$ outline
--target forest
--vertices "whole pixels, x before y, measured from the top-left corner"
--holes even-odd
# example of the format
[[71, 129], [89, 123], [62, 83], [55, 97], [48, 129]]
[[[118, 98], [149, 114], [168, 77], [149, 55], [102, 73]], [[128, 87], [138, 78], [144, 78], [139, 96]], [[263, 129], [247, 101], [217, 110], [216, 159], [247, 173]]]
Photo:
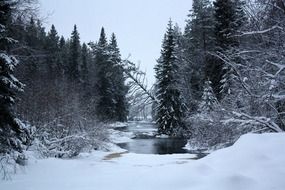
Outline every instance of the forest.
[[167, 23], [161, 46], [161, 53], [154, 68], [156, 81], [152, 87], [148, 85], [146, 75], [137, 63], [122, 58], [116, 34], [112, 32], [109, 39], [104, 27], [97, 29], [102, 31], [95, 41], [81, 42], [80, 31], [75, 22], [69, 37], [65, 37], [57, 32], [56, 25], [46, 29], [38, 12], [39, 3], [35, 0], [0, 0], [0, 174], [7, 178], [10, 166], [26, 165], [29, 159], [29, 152], [36, 152], [43, 158], [74, 158], [85, 152], [96, 150], [108, 150], [108, 144], [112, 144], [112, 126], [127, 125], [131, 121], [149, 119], [155, 126], [155, 137], [163, 137], [188, 140], [186, 146], [196, 150], [212, 151], [231, 146], [244, 134], [283, 133], [285, 129], [285, 19], [285, 0], [194, 0], [185, 21], [187, 25], [183, 29], [171, 19]]

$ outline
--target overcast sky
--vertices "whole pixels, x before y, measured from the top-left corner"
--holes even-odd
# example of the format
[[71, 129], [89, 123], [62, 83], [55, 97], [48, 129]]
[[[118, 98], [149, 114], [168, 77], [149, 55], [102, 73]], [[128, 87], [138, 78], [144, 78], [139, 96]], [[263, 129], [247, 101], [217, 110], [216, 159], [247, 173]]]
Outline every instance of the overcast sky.
[[43, 22], [48, 30], [53, 23], [59, 34], [64, 36], [69, 37], [73, 29], [73, 25], [77, 24], [81, 39], [81, 42], [97, 41], [98, 40], [101, 27], [104, 26], [108, 37], [113, 31], [117, 36], [118, 42], [123, 59], [127, 57], [131, 54], [130, 60], [136, 62], [140, 61], [143, 70], [147, 72], [149, 83], [153, 83], [155, 81], [153, 68], [156, 63], [156, 59], [160, 56], [161, 43], [169, 18], [178, 23], [180, 27], [184, 27], [187, 14], [191, 8], [192, 0], [40, 0], [41, 6], [41, 15], [49, 17]]

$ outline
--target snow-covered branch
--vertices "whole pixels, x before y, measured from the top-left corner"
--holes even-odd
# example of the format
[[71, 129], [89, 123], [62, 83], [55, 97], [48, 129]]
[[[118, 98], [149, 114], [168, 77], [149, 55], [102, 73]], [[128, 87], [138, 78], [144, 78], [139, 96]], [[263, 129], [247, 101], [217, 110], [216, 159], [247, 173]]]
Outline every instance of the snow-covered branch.
[[221, 60], [226, 64], [232, 68], [237, 76], [239, 81], [242, 86], [250, 96], [255, 97], [259, 97], [251, 91], [249, 86], [245, 83], [244, 78], [243, 78], [241, 73], [237, 67], [235, 63], [232, 62], [228, 59], [221, 53], [219, 52], [215, 53], [207, 52], [211, 55], [216, 57]]
[[254, 31], [244, 32], [240, 33], [242, 34], [236, 35], [234, 36], [239, 37], [250, 35], [264, 34], [272, 31], [273, 30], [277, 29], [279, 30], [283, 30], [284, 28], [277, 25], [275, 25], [271, 27], [263, 30]]
[[265, 117], [261, 117], [251, 116], [245, 113], [232, 112], [233, 118], [228, 119], [221, 121], [224, 123], [239, 123], [243, 125], [246, 124], [259, 124], [263, 126], [276, 132], [284, 132], [276, 123], [269, 118]]
[[131, 81], [129, 84], [130, 84], [130, 92], [134, 94], [138, 92], [136, 91], [141, 91], [142, 94], [146, 95], [146, 101], [147, 103], [150, 98], [153, 101], [158, 102], [157, 98], [155, 97], [151, 91], [152, 90], [148, 90], [146, 82], [145, 73], [139, 70], [141, 69], [129, 60], [124, 60], [122, 64], [124, 71], [127, 76]]

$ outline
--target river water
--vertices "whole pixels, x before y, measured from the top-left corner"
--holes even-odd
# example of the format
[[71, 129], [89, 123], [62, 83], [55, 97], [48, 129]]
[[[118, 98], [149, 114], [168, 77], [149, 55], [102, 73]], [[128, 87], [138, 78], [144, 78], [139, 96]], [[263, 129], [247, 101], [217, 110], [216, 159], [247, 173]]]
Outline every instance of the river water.
[[122, 148], [128, 150], [129, 152], [143, 154], [175, 154], [188, 153], [195, 154], [197, 158], [201, 158], [207, 155], [199, 152], [195, 152], [184, 149], [184, 147], [187, 143], [187, 139], [179, 138], [161, 137], [157, 137], [155, 136], [157, 129], [155, 125], [155, 124], [148, 122], [130, 122], [128, 126], [120, 129], [122, 131], [133, 132], [135, 136], [135, 138], [130, 142], [117, 144]]

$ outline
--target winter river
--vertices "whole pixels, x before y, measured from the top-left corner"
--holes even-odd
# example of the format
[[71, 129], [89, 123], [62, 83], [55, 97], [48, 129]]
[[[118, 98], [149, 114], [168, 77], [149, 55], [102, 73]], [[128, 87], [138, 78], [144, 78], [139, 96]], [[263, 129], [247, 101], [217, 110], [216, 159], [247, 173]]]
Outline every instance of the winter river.
[[132, 132], [134, 135], [133, 141], [125, 143], [119, 143], [118, 145], [122, 148], [127, 150], [132, 153], [145, 154], [175, 154], [188, 153], [195, 154], [197, 158], [200, 158], [205, 156], [206, 154], [201, 153], [197, 152], [193, 152], [185, 149], [184, 148], [187, 142], [187, 139], [180, 138], [160, 137], [156, 137], [155, 135], [157, 130], [156, 125], [150, 122], [130, 122], [128, 126], [127, 127], [123, 127], [119, 129], [121, 131]]

